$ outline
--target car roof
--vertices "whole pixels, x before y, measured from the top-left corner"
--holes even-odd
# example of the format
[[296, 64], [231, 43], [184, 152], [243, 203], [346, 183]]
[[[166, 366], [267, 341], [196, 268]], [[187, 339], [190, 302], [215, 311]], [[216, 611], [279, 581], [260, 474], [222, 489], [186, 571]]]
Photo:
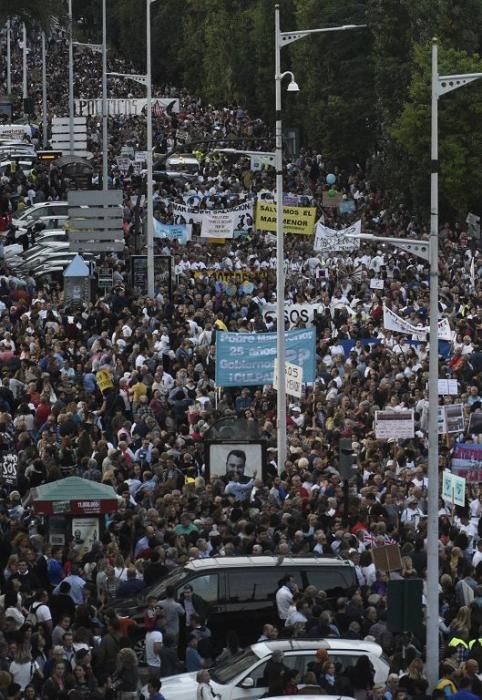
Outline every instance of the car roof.
[[[270, 696], [270, 700], [291, 700], [289, 699], [298, 700], [313, 700], [314, 694], [303, 694], [303, 687], [301, 687], [300, 692], [295, 695]], [[351, 696], [335, 695], [315, 694], [316, 700], [354, 700]]]
[[353, 562], [333, 557], [322, 558], [314, 557], [289, 557], [267, 556], [236, 556], [234, 557], [217, 557], [193, 560], [186, 564], [184, 568], [194, 571], [213, 569], [218, 569], [248, 567], [274, 567], [278, 566], [298, 568], [304, 566], [340, 566], [348, 568], [354, 568]]
[[382, 648], [377, 643], [363, 640], [350, 640], [334, 638], [328, 638], [319, 640], [309, 639], [297, 639], [291, 640], [276, 640], [259, 642], [251, 645], [251, 649], [260, 658], [271, 655], [275, 651], [279, 651], [286, 652], [300, 650], [312, 650], [315, 651], [321, 648], [326, 649], [329, 654], [330, 651], [355, 651], [359, 654], [361, 651], [381, 657], [382, 653]]

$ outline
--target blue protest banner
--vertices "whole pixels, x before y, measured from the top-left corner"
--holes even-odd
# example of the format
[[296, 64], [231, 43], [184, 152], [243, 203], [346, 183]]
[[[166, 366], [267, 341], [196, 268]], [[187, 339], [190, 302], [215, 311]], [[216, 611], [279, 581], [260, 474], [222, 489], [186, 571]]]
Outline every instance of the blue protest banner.
[[[216, 375], [215, 380], [217, 386], [233, 387], [265, 384], [269, 385], [273, 383], [274, 361], [276, 354], [276, 333], [243, 333], [217, 332], [216, 337]], [[316, 359], [316, 331], [314, 327], [309, 329], [293, 330], [285, 332], [286, 354], [286, 360], [303, 368], [303, 382], [311, 382], [315, 381]]]
[[[450, 344], [448, 341], [440, 340], [438, 342], [438, 348], [439, 354], [443, 359], [447, 359], [450, 354]], [[353, 338], [347, 340], [343, 340], [339, 343], [343, 348], [345, 357], [348, 357], [356, 342]], [[364, 347], [368, 346], [371, 350], [371, 345], [376, 345], [382, 343], [381, 339], [371, 338], [365, 338], [360, 340]], [[412, 347], [417, 347], [421, 344], [420, 341], [407, 340], [406, 342]]]
[[173, 225], [165, 224], [154, 218], [154, 238], [165, 238], [171, 240], [177, 240], [182, 245], [186, 245], [188, 238], [186, 225], [182, 224]]

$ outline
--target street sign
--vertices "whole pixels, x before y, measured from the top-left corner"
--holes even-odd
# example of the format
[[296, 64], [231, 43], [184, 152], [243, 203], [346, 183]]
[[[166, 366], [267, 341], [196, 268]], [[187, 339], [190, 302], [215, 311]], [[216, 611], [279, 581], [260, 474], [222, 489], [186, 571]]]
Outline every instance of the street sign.
[[123, 215], [122, 202], [122, 192], [118, 190], [102, 191], [94, 190], [90, 191], [70, 191], [68, 195], [69, 207], [69, 227], [68, 231], [70, 245], [73, 250], [81, 251], [98, 252], [104, 250], [121, 251], [124, 247]]
[[[285, 372], [286, 394], [300, 399], [302, 395], [303, 371], [303, 367], [287, 362], [285, 364]], [[274, 362], [274, 371], [273, 384], [274, 388], [278, 389], [278, 359], [276, 358]]]

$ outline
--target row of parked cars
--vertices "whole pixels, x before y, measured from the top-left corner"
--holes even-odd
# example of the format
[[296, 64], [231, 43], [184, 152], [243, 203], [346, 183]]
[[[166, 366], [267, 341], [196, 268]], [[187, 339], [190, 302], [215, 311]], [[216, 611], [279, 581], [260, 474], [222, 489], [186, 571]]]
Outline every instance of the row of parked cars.
[[[19, 274], [28, 274], [32, 272], [37, 279], [42, 278], [55, 279], [60, 277], [77, 253], [71, 250], [66, 229], [66, 225], [68, 218], [68, 201], [58, 201], [35, 204], [25, 210], [17, 217], [13, 218], [11, 230], [5, 241], [4, 253], [9, 266]], [[88, 253], [82, 253], [86, 261], [93, 259], [93, 255]]]
[[[355, 665], [361, 656], [368, 656], [374, 668], [376, 685], [384, 684], [389, 673], [389, 665], [379, 645], [370, 641], [336, 639], [283, 639], [257, 642], [265, 623], [278, 624], [275, 596], [281, 580], [288, 575], [293, 577], [301, 591], [312, 585], [327, 594], [326, 603], [333, 606], [340, 596], [350, 596], [357, 587], [355, 568], [351, 562], [331, 557], [282, 557], [270, 556], [244, 557], [217, 557], [194, 560], [176, 569], [156, 583], [129, 599], [117, 599], [113, 606], [116, 614], [136, 620], [140, 634], [137, 649], [139, 661], [143, 660], [143, 620], [148, 598], [155, 597], [160, 603], [165, 598], [168, 585], [174, 587], [177, 599], [182, 601], [184, 588], [188, 585], [197, 599], [202, 599], [207, 613], [207, 625], [211, 629], [215, 646], [223, 645], [228, 629], [236, 632], [245, 649], [227, 662], [215, 665], [210, 671], [214, 690], [222, 700], [238, 700], [242, 698], [259, 698], [268, 690], [264, 683], [266, 666], [275, 651], [284, 652], [283, 663], [290, 668], [296, 669], [302, 677], [313, 661], [317, 649], [324, 648], [340, 673]], [[196, 697], [196, 673], [185, 673], [163, 678], [162, 692], [171, 700]]]

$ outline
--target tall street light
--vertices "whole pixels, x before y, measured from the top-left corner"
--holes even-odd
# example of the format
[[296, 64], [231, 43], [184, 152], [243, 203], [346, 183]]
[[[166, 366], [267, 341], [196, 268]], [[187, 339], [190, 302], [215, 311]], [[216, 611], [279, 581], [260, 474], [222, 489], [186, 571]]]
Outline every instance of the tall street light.
[[278, 365], [277, 412], [278, 421], [277, 428], [278, 466], [283, 470], [286, 459], [287, 444], [285, 371], [286, 359], [284, 309], [285, 311], [285, 270], [284, 247], [283, 205], [283, 164], [281, 84], [284, 77], [290, 75], [290, 82], [287, 88], [289, 92], [298, 92], [299, 89], [292, 72], [288, 71], [281, 73], [281, 49], [285, 46], [311, 34], [350, 30], [366, 27], [366, 25], [346, 25], [289, 32], [280, 32], [280, 9], [278, 3], [275, 7], [275, 47], [276, 131], [275, 158], [276, 180], [276, 226], [277, 246], [276, 250], [277, 264], [277, 353]]
[[68, 53], [69, 79], [69, 93], [68, 98], [69, 120], [69, 136], [70, 146], [69, 150], [71, 156], [74, 155], [74, 77], [73, 54], [73, 27], [72, 4], [72, 0], [68, 0], [69, 33]]
[[435, 38], [432, 43], [431, 150], [431, 221], [429, 241], [382, 237], [364, 233], [355, 237], [378, 242], [385, 242], [429, 262], [430, 277], [429, 334], [429, 369], [428, 390], [429, 410], [428, 433], [429, 444], [428, 467], [427, 548], [426, 605], [426, 671], [430, 690], [436, 686], [439, 676], [439, 519], [438, 511], [439, 491], [438, 380], [438, 323], [439, 267], [438, 238], [439, 234], [438, 205], [439, 196], [438, 183], [438, 100], [443, 95], [482, 77], [482, 73], [445, 75], [441, 77], [438, 73], [438, 44]]
[[431, 117], [431, 205], [430, 246], [430, 341], [429, 368], [429, 443], [428, 476], [429, 484], [428, 497], [427, 549], [426, 666], [430, 689], [434, 688], [438, 681], [439, 661], [439, 554], [438, 521], [439, 477], [438, 417], [438, 335], [437, 331], [438, 315], [439, 273], [438, 244], [439, 229], [438, 148], [438, 100], [443, 95], [482, 77], [482, 73], [445, 75], [441, 77], [438, 73], [438, 44], [435, 38], [432, 43], [432, 94]]
[[48, 141], [48, 123], [47, 100], [47, 83], [46, 38], [45, 31], [42, 31], [41, 39], [42, 57], [42, 120], [43, 142], [43, 147], [47, 149]]
[[7, 95], [11, 94], [12, 87], [11, 78], [11, 24], [10, 20], [7, 20]]
[[[91, 50], [102, 54], [102, 120], [103, 162], [102, 185], [104, 191], [108, 189], [108, 116], [107, 93], [107, 42], [106, 19], [106, 0], [102, 0], [102, 44], [78, 42], [72, 42], [72, 45], [81, 48], [87, 48]], [[73, 110], [72, 109], [71, 122], [73, 128]], [[73, 98], [73, 88], [72, 90], [72, 100]], [[72, 73], [72, 82], [73, 80], [73, 71]]]

